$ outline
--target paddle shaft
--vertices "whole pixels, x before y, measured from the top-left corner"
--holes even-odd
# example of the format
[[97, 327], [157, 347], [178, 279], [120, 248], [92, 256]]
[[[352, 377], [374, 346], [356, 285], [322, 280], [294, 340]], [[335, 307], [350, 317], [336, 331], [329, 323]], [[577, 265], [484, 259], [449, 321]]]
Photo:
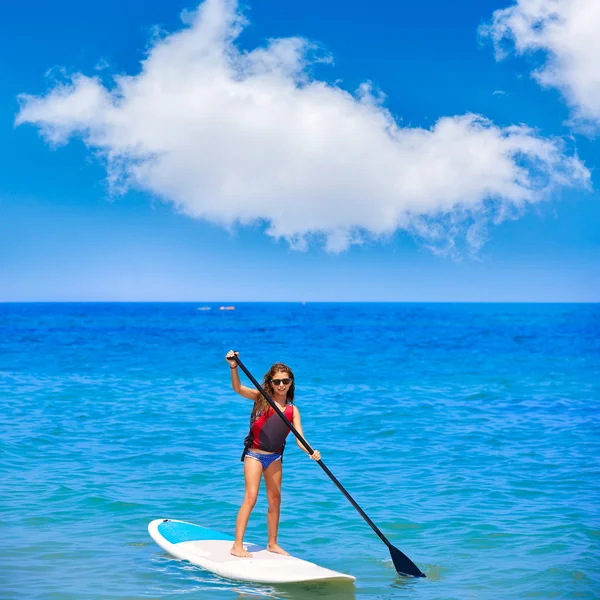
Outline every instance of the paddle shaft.
[[[264, 390], [257, 380], [252, 375], [241, 361], [237, 355], [234, 356], [235, 361], [258, 390], [289, 428], [295, 436], [306, 449], [311, 456], [314, 452], [313, 449], [279, 408], [274, 401]], [[373, 530], [386, 545], [388, 548], [392, 548], [392, 544], [366, 514], [342, 485], [321, 460], [317, 460], [319, 465]]]

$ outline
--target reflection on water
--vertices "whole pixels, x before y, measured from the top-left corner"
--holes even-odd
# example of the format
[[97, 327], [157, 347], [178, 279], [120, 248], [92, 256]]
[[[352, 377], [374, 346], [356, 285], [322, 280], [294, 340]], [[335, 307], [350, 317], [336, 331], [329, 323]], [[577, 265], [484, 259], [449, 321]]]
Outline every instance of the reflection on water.
[[356, 590], [353, 582], [346, 581], [340, 582], [301, 583], [272, 586], [257, 586], [253, 589], [250, 587], [242, 589], [236, 586], [237, 596], [237, 600], [250, 600], [253, 598], [269, 598], [275, 600], [317, 600], [321, 598], [327, 598], [327, 600], [354, 600], [356, 597]]
[[[318, 600], [324, 598], [328, 600], [356, 600], [356, 589], [353, 581], [319, 582], [269, 585], [256, 583], [234, 581], [223, 578], [189, 563], [182, 562], [165, 555], [171, 564], [168, 570], [169, 581], [174, 586], [170, 593], [202, 592], [210, 592], [215, 594], [226, 591], [233, 592], [236, 600]], [[169, 592], [162, 588], [161, 593]]]

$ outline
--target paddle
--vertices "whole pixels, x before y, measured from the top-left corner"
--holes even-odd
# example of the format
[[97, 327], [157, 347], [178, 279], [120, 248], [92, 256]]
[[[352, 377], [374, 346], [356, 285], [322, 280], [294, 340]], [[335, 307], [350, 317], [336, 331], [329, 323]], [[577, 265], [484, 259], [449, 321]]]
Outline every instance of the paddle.
[[[391, 544], [391, 543], [371, 520], [321, 460], [317, 461], [320, 466], [373, 530], [386, 545], [390, 553], [395, 568], [399, 575], [417, 577], [426, 577], [414, 563], [403, 553]], [[288, 419], [244, 365], [237, 355], [234, 355], [234, 359], [239, 366], [254, 385], [306, 449], [311, 456], [315, 452], [305, 439], [299, 433]]]

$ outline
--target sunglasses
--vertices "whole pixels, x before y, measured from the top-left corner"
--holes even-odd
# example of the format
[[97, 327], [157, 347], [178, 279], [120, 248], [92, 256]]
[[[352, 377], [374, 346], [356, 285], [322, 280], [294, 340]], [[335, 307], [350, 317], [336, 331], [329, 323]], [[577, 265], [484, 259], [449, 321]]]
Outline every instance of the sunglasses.
[[292, 381], [292, 379], [290, 378], [285, 378], [281, 379], [271, 379], [271, 382], [276, 386], [282, 385], [280, 384], [286, 385], [290, 384]]

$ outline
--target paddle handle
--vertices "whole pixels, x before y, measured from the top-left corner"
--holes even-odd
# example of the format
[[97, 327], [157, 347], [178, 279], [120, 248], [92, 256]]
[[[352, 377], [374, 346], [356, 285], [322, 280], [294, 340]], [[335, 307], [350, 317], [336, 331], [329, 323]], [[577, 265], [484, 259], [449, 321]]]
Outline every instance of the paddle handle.
[[[297, 430], [259, 383], [248, 370], [239, 358], [238, 354], [233, 356], [234, 360], [270, 405], [290, 429], [295, 436], [306, 449], [311, 456], [314, 452], [314, 450]], [[354, 507], [388, 548], [392, 547], [391, 543], [360, 507], [348, 492], [321, 460], [317, 460], [318, 464]]]

